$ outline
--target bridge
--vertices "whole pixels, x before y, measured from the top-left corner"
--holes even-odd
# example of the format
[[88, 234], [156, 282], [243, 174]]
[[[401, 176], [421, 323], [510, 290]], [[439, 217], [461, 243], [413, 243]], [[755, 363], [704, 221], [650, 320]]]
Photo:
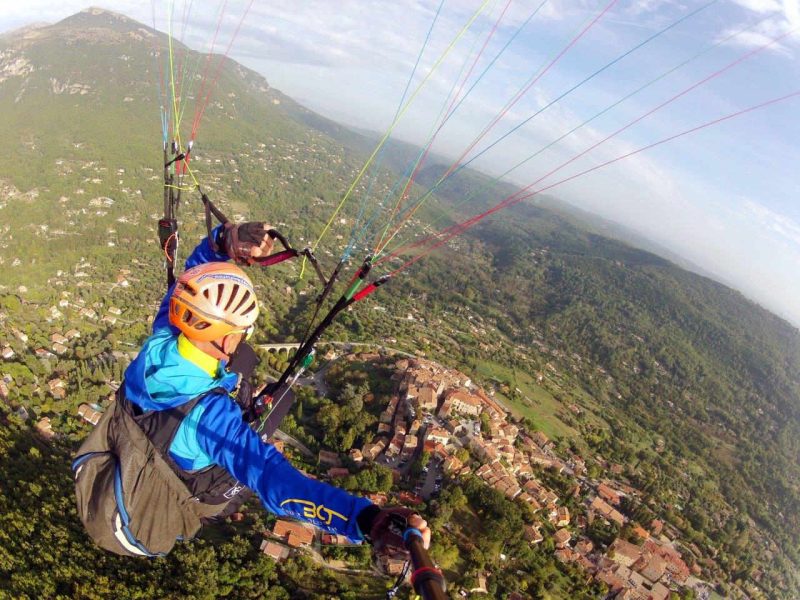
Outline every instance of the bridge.
[[[386, 350], [411, 358], [415, 358], [413, 354], [373, 342], [354, 342], [332, 341], [322, 341], [317, 344], [317, 348], [321, 348], [327, 346], [336, 346], [342, 348], [346, 351], [350, 351], [358, 347], [365, 347]], [[298, 342], [293, 343], [284, 343], [262, 344], [255, 345], [256, 348], [260, 348], [270, 352], [284, 352], [288, 355], [291, 350], [298, 350], [301, 344]]]
[[288, 354], [290, 350], [295, 349], [299, 349], [300, 345], [299, 341], [298, 343], [289, 343], [267, 344], [260, 344], [255, 347], [269, 351], [275, 351], [280, 352], [284, 351]]

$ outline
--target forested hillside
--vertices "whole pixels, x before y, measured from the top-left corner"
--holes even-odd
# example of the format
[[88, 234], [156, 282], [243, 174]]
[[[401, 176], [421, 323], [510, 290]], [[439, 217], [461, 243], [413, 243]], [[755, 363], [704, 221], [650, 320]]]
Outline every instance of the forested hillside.
[[[794, 598], [800, 595], [800, 335], [796, 329], [724, 285], [681, 269], [663, 258], [587, 231], [577, 219], [526, 203], [491, 218], [392, 281], [332, 327], [328, 338], [383, 342], [458, 367], [495, 392], [524, 424], [546, 431], [565, 450], [623, 466], [624, 473], [643, 493], [630, 508], [643, 521], [659, 517], [681, 533], [708, 578], [733, 596]], [[219, 540], [201, 541], [147, 571], [99, 554], [83, 537], [70, 503], [68, 456], [88, 430], [74, 414], [80, 402], [103, 403], [127, 360], [148, 333], [148, 320], [164, 291], [164, 278], [154, 226], [162, 207], [161, 149], [153, 30], [105, 11], [88, 11], [56, 24], [0, 37], [0, 324], [1, 374], [9, 376], [0, 409], [4, 422], [0, 451], [3, 485], [0, 571], [11, 586], [0, 590], [15, 597], [100, 596], [137, 597], [287, 597], [315, 567], [294, 562], [286, 590], [277, 588], [278, 568], [257, 552], [243, 528], [223, 527]], [[341, 127], [295, 104], [256, 74], [230, 61], [224, 68], [193, 157], [193, 168], [211, 197], [233, 218], [267, 218], [299, 247], [314, 240], [359, 169], [374, 139]], [[298, 280], [299, 264], [286, 264], [254, 275], [268, 307], [259, 324], [258, 342], [293, 340], [304, 332], [318, 286], [311, 276]], [[402, 230], [400, 238], [412, 241], [432, 221], [442, 228], [497, 201], [509, 187], [485, 187], [489, 178], [466, 169]], [[318, 254], [325, 270], [332, 270], [345, 246], [357, 208], [348, 205]], [[199, 199], [187, 191], [181, 209], [182, 257], [205, 232]], [[414, 149], [398, 143], [372, 187], [377, 195], [387, 192]], [[30, 424], [48, 415], [61, 439], [51, 446], [34, 437]], [[81, 334], [64, 352], [53, 350], [53, 332]], [[331, 579], [327, 592], [361, 597], [340, 578]], [[419, 186], [432, 185], [443, 171], [432, 167], [418, 176]], [[25, 565], [11, 551], [27, 541]], [[555, 570], [537, 554], [527, 564]], [[483, 498], [487, 514], [502, 502]], [[253, 580], [269, 583], [269, 596]], [[246, 525], [257, 530], [263, 516]], [[31, 418], [16, 415], [22, 406]]]

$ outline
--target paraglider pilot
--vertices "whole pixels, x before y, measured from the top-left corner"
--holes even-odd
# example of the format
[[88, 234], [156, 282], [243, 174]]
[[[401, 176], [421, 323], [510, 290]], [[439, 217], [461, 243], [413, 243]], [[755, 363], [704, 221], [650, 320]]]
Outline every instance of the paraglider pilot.
[[[172, 424], [153, 426], [170, 420], [150, 420], [144, 429], [149, 442], [161, 452], [185, 486], [194, 493], [192, 499], [218, 507], [210, 517], [229, 515], [247, 489], [254, 491], [265, 508], [276, 515], [294, 517], [354, 540], [367, 540], [378, 548], [404, 551], [402, 535], [393, 524], [399, 520], [421, 532], [426, 548], [430, 541], [430, 530], [422, 518], [406, 507], [380, 508], [368, 500], [306, 476], [291, 465], [271, 444], [264, 442], [243, 417], [242, 411], [233, 396], [242, 376], [229, 369], [255, 327], [259, 306], [251, 280], [237, 264], [251, 264], [253, 259], [270, 254], [272, 246], [268, 225], [261, 223], [219, 226], [213, 233], [215, 244], [206, 237], [186, 260], [186, 270], [166, 293], [153, 323], [153, 332], [128, 368], [118, 398], [123, 397], [138, 419], [171, 414]], [[119, 526], [132, 546], [126, 550], [134, 555], [138, 545], [130, 537], [123, 513]], [[123, 546], [126, 537], [116, 531]]]

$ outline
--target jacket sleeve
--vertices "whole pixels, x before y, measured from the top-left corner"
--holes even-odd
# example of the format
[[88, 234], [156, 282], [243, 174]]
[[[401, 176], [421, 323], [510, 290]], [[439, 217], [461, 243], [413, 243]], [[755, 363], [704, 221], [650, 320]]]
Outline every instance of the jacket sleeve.
[[338, 488], [305, 476], [289, 463], [272, 445], [262, 442], [257, 433], [242, 420], [241, 412], [231, 400], [218, 395], [212, 395], [201, 401], [206, 405], [197, 430], [197, 444], [219, 465], [223, 467], [241, 482], [257, 492], [264, 506], [276, 515], [287, 515], [307, 521], [325, 530], [344, 535], [354, 540], [364, 539], [355, 520], [362, 509], [372, 505], [370, 500], [352, 495]]
[[[198, 265], [210, 262], [224, 262], [230, 260], [226, 253], [213, 252], [214, 251], [207, 236], [198, 244], [186, 260], [184, 268], [188, 269]], [[160, 329], [168, 327], [176, 334], [180, 332], [176, 329], [169, 324], [168, 312], [169, 308], [169, 299], [174, 288], [174, 284], [168, 288], [166, 295], [162, 300], [153, 324], [153, 331], [154, 333]], [[221, 225], [212, 231], [212, 235], [216, 237]]]

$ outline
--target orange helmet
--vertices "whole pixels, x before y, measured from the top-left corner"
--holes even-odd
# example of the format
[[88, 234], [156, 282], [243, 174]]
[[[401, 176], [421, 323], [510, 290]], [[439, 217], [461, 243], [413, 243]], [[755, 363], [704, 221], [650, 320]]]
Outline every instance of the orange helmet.
[[258, 303], [252, 283], [243, 270], [234, 264], [222, 262], [209, 262], [189, 269], [181, 275], [171, 296], [169, 317], [170, 323], [179, 329], [190, 339], [198, 341], [213, 341], [235, 332], [244, 332], [254, 324], [259, 313]]

